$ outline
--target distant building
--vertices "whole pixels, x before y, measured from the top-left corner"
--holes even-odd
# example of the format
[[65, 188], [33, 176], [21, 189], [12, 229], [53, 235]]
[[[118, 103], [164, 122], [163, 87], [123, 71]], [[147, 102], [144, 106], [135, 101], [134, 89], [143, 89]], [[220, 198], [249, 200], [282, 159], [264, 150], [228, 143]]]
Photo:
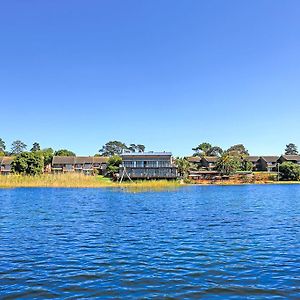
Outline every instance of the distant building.
[[244, 161], [251, 162], [252, 166], [252, 170], [255, 171], [259, 171], [259, 169], [260, 167], [258, 162], [260, 158], [259, 156], [248, 156], [244, 158]]
[[11, 173], [12, 171], [11, 165], [13, 160], [13, 157], [9, 157], [5, 156], [4, 157], [0, 157], [0, 173], [3, 175], [7, 175]]
[[219, 157], [215, 156], [207, 156], [201, 157], [197, 156], [193, 156], [191, 157], [187, 157], [187, 160], [193, 165], [199, 169], [209, 170], [210, 171], [215, 169], [216, 168], [216, 164], [218, 160]]
[[214, 170], [215, 170], [217, 161], [218, 161], [219, 157], [215, 156], [205, 156], [201, 158], [201, 166], [207, 170], [211, 171]]
[[278, 160], [279, 163], [288, 162], [292, 162], [298, 164], [300, 164], [300, 155], [281, 155]]
[[89, 175], [91, 175], [95, 173], [104, 174], [107, 166], [108, 159], [107, 157], [75, 156], [54, 156], [52, 162], [52, 173], [63, 173], [74, 172], [83, 173]]
[[125, 153], [121, 155], [122, 161], [119, 172], [120, 177], [124, 176], [125, 180], [128, 176], [132, 179], [173, 179], [177, 178], [177, 169], [173, 162], [172, 155], [170, 152], [142, 152], [140, 153]]
[[259, 171], [276, 172], [278, 171], [278, 161], [279, 157], [277, 156], [261, 156], [257, 162], [257, 170]]

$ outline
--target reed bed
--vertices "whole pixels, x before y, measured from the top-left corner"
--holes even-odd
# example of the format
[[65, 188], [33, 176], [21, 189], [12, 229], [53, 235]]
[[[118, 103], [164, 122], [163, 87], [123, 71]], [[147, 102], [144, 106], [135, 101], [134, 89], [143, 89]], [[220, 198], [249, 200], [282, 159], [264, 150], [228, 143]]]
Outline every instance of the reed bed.
[[83, 188], [103, 188], [107, 187], [118, 188], [149, 189], [157, 189], [174, 188], [180, 186], [179, 182], [175, 181], [160, 180], [154, 181], [144, 181], [130, 182], [126, 181], [121, 183], [114, 182], [109, 179], [102, 176], [87, 176], [82, 174], [74, 173], [69, 174], [46, 174], [35, 176], [10, 175], [6, 176], [0, 176], [0, 187], [3, 188], [30, 187], [50, 187]]

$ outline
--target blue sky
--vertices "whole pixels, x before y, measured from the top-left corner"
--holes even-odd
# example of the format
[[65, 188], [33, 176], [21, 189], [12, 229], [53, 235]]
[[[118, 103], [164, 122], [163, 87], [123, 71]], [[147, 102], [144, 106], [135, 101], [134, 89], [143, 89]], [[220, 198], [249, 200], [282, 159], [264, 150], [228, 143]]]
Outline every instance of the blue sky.
[[192, 153], [191, 148], [204, 141], [226, 148], [233, 144], [244, 143], [252, 154], [280, 154], [287, 143], [294, 142], [300, 146], [299, 116], [300, 106], [300, 2], [295, 0], [207, 1], [189, 0], [185, 1], [167, 0], [86, 0], [25, 0], [0, 1], [0, 90], [1, 124], [0, 137], [5, 140], [8, 148], [13, 140], [20, 139], [29, 145], [37, 140], [43, 147], [68, 148], [82, 155], [94, 154], [106, 141], [113, 140], [145, 144], [148, 150], [162, 150], [171, 151], [176, 155], [187, 155]]

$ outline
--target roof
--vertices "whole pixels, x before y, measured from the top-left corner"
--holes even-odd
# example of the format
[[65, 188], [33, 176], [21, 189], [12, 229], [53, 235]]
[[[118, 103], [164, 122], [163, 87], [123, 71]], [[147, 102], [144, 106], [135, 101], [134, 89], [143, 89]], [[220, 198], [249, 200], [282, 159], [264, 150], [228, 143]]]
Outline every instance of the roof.
[[52, 162], [52, 164], [75, 164], [75, 158], [77, 157], [73, 156], [54, 156]]
[[150, 151], [148, 152], [136, 152], [124, 153], [120, 155], [122, 156], [172, 156], [172, 153], [170, 152], [156, 152]]
[[205, 157], [201, 158], [209, 162], [217, 162], [219, 158], [220, 157], [214, 156], [203, 156]]
[[260, 157], [258, 156], [248, 156], [243, 159], [246, 161], [253, 162], [257, 162], [258, 161]]
[[276, 161], [280, 158], [277, 156], [261, 156], [261, 159], [265, 160], [267, 162], [278, 162]]
[[93, 157], [93, 162], [96, 163], [107, 163], [109, 159], [109, 157], [100, 156], [97, 156]]
[[0, 164], [3, 165], [10, 165], [12, 163], [13, 159], [13, 157], [3, 156], [4, 157], [0, 157]]
[[201, 157], [198, 157], [195, 156], [191, 157], [187, 157], [187, 160], [192, 163], [197, 163], [201, 162]]
[[92, 164], [93, 162], [93, 157], [89, 156], [85, 157], [86, 156], [79, 156], [75, 157], [75, 163], [78, 164], [83, 164], [87, 163]]
[[125, 153], [121, 154], [122, 159], [141, 158], [149, 159], [150, 158], [156, 158], [163, 157], [168, 158], [172, 156], [172, 153], [170, 152], [134, 152], [132, 153]]
[[290, 161], [300, 161], [300, 155], [282, 155], [281, 158], [282, 156], [285, 160]]
[[52, 162], [52, 164], [90, 164], [97, 163], [102, 164], [100, 163], [105, 163], [108, 161], [108, 157], [102, 157], [84, 156], [54, 156]]

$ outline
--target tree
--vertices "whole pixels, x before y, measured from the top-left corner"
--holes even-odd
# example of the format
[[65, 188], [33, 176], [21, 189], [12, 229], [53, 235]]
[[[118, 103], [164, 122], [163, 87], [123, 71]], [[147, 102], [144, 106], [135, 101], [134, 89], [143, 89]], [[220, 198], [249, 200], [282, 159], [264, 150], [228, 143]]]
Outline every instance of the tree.
[[299, 181], [300, 179], [300, 165], [296, 164], [292, 162], [283, 162], [279, 167], [280, 176], [281, 180], [294, 181]]
[[206, 142], [199, 144], [198, 146], [192, 149], [192, 150], [196, 152], [192, 155], [195, 156], [202, 156], [200, 157], [207, 156], [218, 156], [222, 155], [223, 151], [221, 147], [216, 146], [212, 146], [210, 143]]
[[177, 157], [175, 161], [175, 164], [177, 167], [178, 172], [181, 177], [186, 178], [188, 177], [188, 174], [191, 166], [189, 162], [186, 158], [181, 158]]
[[195, 156], [207, 156], [208, 151], [212, 148], [212, 145], [211, 144], [207, 142], [204, 142], [200, 144], [196, 147], [191, 149], [195, 152], [194, 155]]
[[22, 152], [15, 157], [12, 163], [12, 168], [13, 172], [20, 174], [27, 175], [37, 175], [42, 173], [44, 168], [44, 163], [43, 156], [38, 152]]
[[17, 140], [13, 142], [11, 146], [11, 154], [13, 155], [17, 155], [25, 151], [27, 147], [27, 145], [21, 141], [19, 140]]
[[59, 150], [58, 150], [54, 152], [54, 156], [75, 156], [77, 155], [73, 152], [69, 150], [65, 149], [61, 149]]
[[5, 150], [6, 148], [4, 140], [3, 141], [0, 137], [0, 151], [1, 153], [5, 153]]
[[122, 162], [122, 158], [120, 156], [114, 155], [108, 159], [108, 161], [106, 171], [106, 175], [110, 176], [111, 177], [115, 176], [119, 171], [119, 168]]
[[285, 151], [285, 155], [298, 155], [298, 150], [296, 145], [292, 143], [288, 143], [290, 144], [286, 145]]
[[110, 141], [106, 143], [99, 151], [102, 156], [111, 156], [118, 155], [122, 154], [124, 150], [128, 150], [128, 148], [125, 143], [123, 143], [119, 141]]
[[144, 152], [145, 150], [145, 146], [141, 144], [130, 144], [128, 148], [126, 148], [132, 152]]
[[232, 154], [236, 154], [242, 156], [248, 156], [249, 154], [248, 150], [247, 150], [243, 144], [232, 145], [228, 150], [225, 151]]
[[32, 152], [39, 151], [41, 150], [40, 145], [39, 143], [35, 142], [34, 142], [32, 147], [30, 151]]
[[242, 160], [241, 165], [241, 170], [244, 171], [252, 171], [253, 169], [253, 165], [250, 161], [244, 160]]
[[46, 166], [52, 163], [52, 159], [53, 159], [54, 152], [52, 148], [47, 148], [43, 149], [39, 151], [43, 157], [44, 161], [44, 166]]
[[229, 175], [241, 169], [241, 160], [237, 155], [233, 155], [227, 152], [225, 152], [218, 160], [216, 164], [216, 167], [222, 174]]
[[220, 156], [224, 153], [223, 152], [222, 148], [218, 147], [219, 146], [214, 146], [210, 148], [207, 152], [207, 156]]

